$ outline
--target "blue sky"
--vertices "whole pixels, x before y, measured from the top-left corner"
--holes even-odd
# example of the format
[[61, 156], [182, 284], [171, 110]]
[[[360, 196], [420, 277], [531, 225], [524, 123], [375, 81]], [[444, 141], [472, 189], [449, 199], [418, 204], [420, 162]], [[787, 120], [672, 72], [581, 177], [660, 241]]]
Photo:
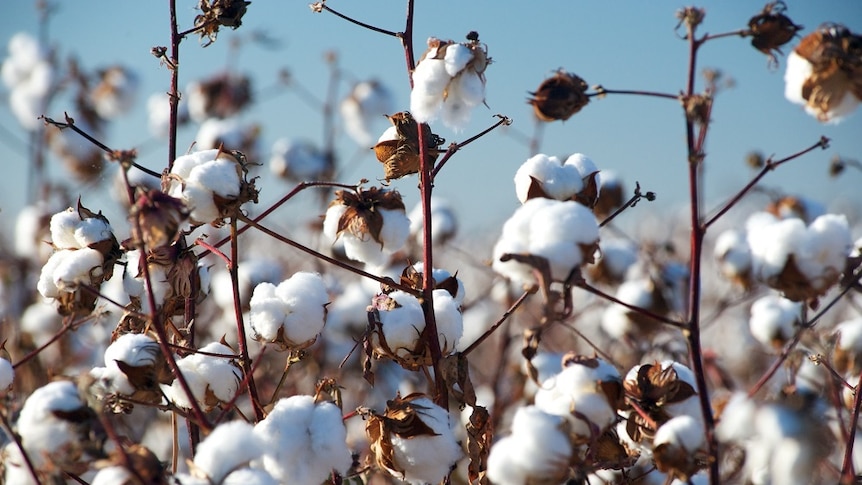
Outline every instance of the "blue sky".
[[[476, 108], [470, 126], [456, 134], [439, 124], [431, 127], [448, 141], [463, 140], [493, 123], [496, 112], [515, 120], [510, 132], [496, 131], [459, 152], [437, 178], [436, 192], [452, 201], [469, 227], [495, 233], [517, 205], [511, 177], [530, 152], [518, 133], [530, 135], [535, 127], [526, 94], [559, 67], [577, 73], [591, 85], [600, 84], [610, 89], [639, 89], [677, 93], [684, 87], [687, 45], [674, 32], [676, 9], [684, 5], [672, 2], [570, 1], [416, 1], [415, 44], [419, 54], [428, 35], [459, 40], [470, 30], [478, 31], [494, 62], [487, 70], [487, 107]], [[708, 44], [700, 51], [699, 68], [720, 68], [737, 86], [719, 93], [713, 113], [713, 127], [707, 144], [706, 199], [710, 208], [753, 176], [742, 160], [751, 149], [782, 157], [815, 143], [822, 134], [833, 140], [830, 151], [818, 151], [767, 176], [766, 185], [821, 200], [828, 205], [853, 197], [858, 207], [859, 172], [851, 171], [839, 180], [827, 176], [828, 161], [835, 153], [862, 161], [862, 113], [857, 112], [840, 125], [823, 125], [783, 98], [783, 59], [779, 70], [768, 70], [766, 57], [751, 47], [748, 39], [728, 38]], [[183, 43], [181, 54], [181, 85], [227, 68], [250, 74], [258, 91], [274, 84], [279, 70], [287, 67], [299, 82], [322, 97], [328, 80], [324, 52], [336, 51], [346, 79], [340, 91], [346, 93], [351, 79], [379, 78], [395, 93], [398, 109], [408, 109], [409, 89], [403, 54], [399, 41], [349, 24], [329, 14], [313, 14], [305, 1], [254, 0], [240, 29], [223, 31], [214, 45], [203, 49], [194, 38]], [[670, 210], [683, 204], [687, 195], [683, 121], [680, 107], [673, 101], [625, 96], [611, 96], [593, 102], [570, 120], [545, 126], [541, 151], [558, 156], [582, 151], [601, 168], [619, 173], [629, 188], [636, 182], [659, 195], [652, 210]], [[48, 27], [48, 36], [62, 58], [73, 54], [86, 69], [122, 63], [134, 69], [142, 80], [136, 110], [113, 124], [104, 141], [115, 149], [146, 145], [139, 162], [159, 171], [167, 164], [167, 141], [153, 142], [147, 132], [145, 102], [149, 94], [168, 90], [169, 74], [149, 53], [152, 46], [169, 44], [168, 2], [100, 0], [59, 1]], [[242, 118], [261, 123], [263, 153], [281, 136], [322, 140], [321, 113], [291, 91], [261, 98]], [[26, 136], [11, 116], [5, 90], [0, 93], [0, 125], [5, 133], [0, 139], [5, 171], [0, 180], [0, 222], [8, 226], [25, 202]], [[788, 1], [788, 15], [808, 33], [824, 21], [838, 21], [862, 33], [862, 4], [855, 0], [799, 1]], [[328, 5], [365, 22], [396, 31], [403, 29], [406, 2], [329, 0]], [[702, 32], [717, 33], [741, 28], [763, 7], [760, 2], [715, 0], [697, 3], [708, 11]], [[38, 32], [34, 2], [22, 1], [7, 4], [0, 22], [2, 58], [9, 38], [17, 31]], [[369, 150], [342, 182], [382, 178], [382, 169]], [[227, 53], [230, 39], [247, 39], [255, 30], [279, 41], [275, 49], [247, 43], [233, 60]], [[97, 189], [72, 185], [72, 194], [84, 193], [84, 204], [111, 213], [110, 203]], [[262, 202], [275, 200], [292, 187], [276, 180], [263, 180]], [[181, 28], [191, 27], [195, 2], [178, 0]], [[417, 200], [416, 178], [395, 182], [411, 206]], [[342, 162], [346, 162], [358, 148], [342, 133], [338, 145]], [[54, 101], [48, 114], [58, 116], [73, 107], [65, 97]], [[179, 152], [192, 143], [196, 127], [180, 132]], [[53, 166], [51, 173], [58, 178], [62, 172]]]

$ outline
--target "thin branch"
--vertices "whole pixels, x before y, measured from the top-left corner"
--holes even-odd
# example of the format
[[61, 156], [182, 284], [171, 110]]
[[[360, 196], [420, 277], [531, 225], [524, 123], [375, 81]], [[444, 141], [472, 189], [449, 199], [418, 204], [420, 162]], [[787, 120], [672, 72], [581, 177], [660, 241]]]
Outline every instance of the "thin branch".
[[593, 294], [609, 301], [623, 306], [628, 309], [675, 328], [683, 329], [687, 328], [685, 324], [674, 320], [641, 307], [624, 302], [613, 296], [602, 291], [592, 286], [583, 279], [573, 285]]
[[751, 35], [751, 29], [741, 29], [734, 31], [726, 32], [718, 34], [706, 34], [700, 39], [696, 41], [699, 46], [706, 42], [717, 39], [731, 37], [745, 37]]
[[71, 317], [64, 318], [63, 325], [51, 338], [35, 349], [24, 356], [13, 365], [13, 369], [16, 369], [34, 358], [47, 348], [53, 344], [69, 331], [77, 329], [81, 325], [93, 319], [96, 315], [90, 314], [78, 320], [69, 321]]
[[179, 50], [182, 38], [178, 30], [176, 0], [169, 0], [170, 21], [171, 57], [167, 63], [171, 72], [170, 89], [168, 93], [170, 110], [169, 115], [168, 166], [167, 166], [169, 172], [172, 168], [177, 156], [178, 107], [180, 98], [179, 89]]
[[504, 115], [498, 114], [494, 115], [500, 119], [490, 127], [484, 130], [478, 134], [460, 143], [455, 142], [451, 144], [439, 162], [434, 168], [431, 175], [432, 181], [445, 164], [458, 150], [489, 133], [498, 127], [502, 125], [508, 126], [512, 124], [512, 120]]
[[524, 292], [496, 322], [478, 338], [463, 351], [462, 350], [462, 355], [467, 356], [480, 345], [498, 329], [502, 324], [506, 322], [511, 315], [524, 303], [529, 296], [536, 293], [537, 289], [536, 287], [532, 287]]
[[818, 148], [828, 149], [830, 139], [822, 135], [818, 142], [802, 150], [777, 161], [772, 161], [771, 158], [767, 160], [759, 173], [750, 181], [720, 209], [704, 223], [704, 228], [708, 228], [719, 219], [741, 200], [748, 192], [752, 190], [767, 173], [783, 164], [802, 156]]
[[636, 186], [634, 190], [634, 194], [627, 202], [617, 209], [598, 225], [599, 227], [603, 227], [610, 223], [615, 218], [630, 207], [634, 207], [640, 200], [641, 198], [645, 198], [649, 201], [654, 201], [656, 197], [655, 192], [649, 191], [644, 194], [640, 192], [640, 187], [639, 182], [636, 181]]
[[607, 89], [599, 85], [594, 88], [597, 92], [585, 94], [588, 97], [602, 97], [609, 94], [636, 95], [638, 96], [655, 97], [679, 101], [680, 97], [679, 95], [658, 92], [638, 90], [615, 90]]
[[356, 20], [333, 9], [327, 6], [323, 0], [309, 5], [313, 12], [318, 12], [327, 11], [349, 22], [372, 31], [394, 37], [401, 37], [399, 33], [387, 30]]
[[855, 389], [853, 405], [849, 428], [849, 435], [846, 442], [844, 455], [841, 472], [841, 483], [849, 485], [856, 483], [853, 461], [853, 451], [857, 429], [857, 425], [860, 414], [860, 407], [862, 407], [862, 376], [861, 374]]

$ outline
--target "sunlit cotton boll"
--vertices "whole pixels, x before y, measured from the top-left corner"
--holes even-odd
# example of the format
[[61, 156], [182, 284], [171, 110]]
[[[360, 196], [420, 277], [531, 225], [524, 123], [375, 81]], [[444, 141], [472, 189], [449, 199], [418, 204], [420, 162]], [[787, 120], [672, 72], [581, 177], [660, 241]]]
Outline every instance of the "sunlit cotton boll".
[[340, 409], [333, 404], [325, 402], [316, 404], [311, 396], [300, 396], [280, 399], [266, 418], [255, 425], [255, 434], [260, 437], [265, 444], [265, 453], [262, 460], [263, 466], [271, 475], [282, 483], [290, 483], [296, 485], [318, 485], [327, 479], [334, 470], [343, 475], [351, 465], [352, 459], [346, 444], [346, 433]]
[[582, 177], [577, 167], [573, 164], [565, 163], [555, 156], [548, 156], [544, 154], [536, 154], [523, 163], [514, 176], [516, 196], [523, 203], [535, 196], [536, 189], [540, 189], [549, 198], [559, 200], [568, 200], [583, 189]]
[[197, 152], [177, 158], [171, 171], [172, 176], [168, 194], [184, 201], [191, 211], [190, 218], [199, 223], [212, 223], [221, 221], [221, 212], [214, 199], [214, 195], [224, 199], [236, 199], [239, 195], [241, 183], [239, 162], [233, 157], [216, 149], [210, 149]]
[[54, 412], [74, 412], [84, 407], [75, 384], [70, 381], [55, 381], [37, 389], [27, 398], [18, 418], [17, 427], [21, 442], [34, 465], [40, 468], [47, 462], [51, 461], [62, 463], [77, 456], [80, 451], [79, 437], [76, 423], [59, 418]]
[[749, 326], [752, 336], [767, 347], [780, 348], [794, 335], [800, 323], [801, 303], [791, 301], [776, 295], [767, 295], [757, 300], [752, 304], [750, 312]]
[[202, 474], [213, 483], [222, 483], [224, 478], [234, 470], [246, 466], [254, 460], [260, 459], [266, 450], [266, 444], [263, 438], [254, 431], [254, 426], [244, 421], [234, 421], [219, 425], [201, 442], [195, 452], [193, 474]]
[[437, 405], [425, 396], [412, 401], [413, 407], [416, 411], [417, 417], [435, 434], [414, 436], [409, 438], [403, 438], [394, 432], [391, 437], [391, 444], [394, 450], [395, 463], [403, 469], [404, 475], [404, 480], [413, 485], [420, 485], [428, 483], [438, 483], [449, 474], [450, 470], [464, 454], [454, 433], [453, 426], [453, 421], [448, 411]]
[[493, 267], [496, 271], [518, 283], [529, 285], [536, 281], [531, 266], [515, 261], [500, 261], [501, 256], [508, 254], [530, 255], [545, 258], [549, 266], [551, 277], [554, 281], [564, 281], [573, 269], [593, 261], [593, 254], [599, 239], [597, 223], [593, 214], [584, 206], [572, 201], [559, 201], [541, 198], [528, 201], [518, 208], [503, 226], [502, 234], [495, 245], [493, 253], [494, 257]]
[[[229, 402], [239, 389], [240, 382], [242, 375], [241, 371], [231, 358], [218, 357], [201, 353], [194, 353], [176, 362], [192, 392], [193, 397], [204, 410], [212, 409], [220, 402]], [[192, 405], [179, 380], [175, 379], [171, 385], [165, 385], [161, 386], [167, 398], [181, 408], [190, 409]], [[218, 342], [212, 342], [198, 350], [209, 354], [230, 355], [236, 354], [231, 348]]]
[[357, 144], [363, 147], [370, 147], [374, 142], [374, 122], [382, 122], [385, 115], [394, 111], [394, 101], [391, 92], [380, 82], [376, 80], [370, 80], [357, 83], [352, 89], [350, 93], [340, 104], [340, 109], [345, 125], [345, 131]]
[[124, 334], [118, 338], [105, 350], [104, 357], [105, 368], [96, 367], [91, 370], [90, 375], [105, 381], [105, 387], [110, 391], [129, 396], [135, 392], [135, 388], [126, 375], [120, 368], [118, 362], [122, 362], [125, 366], [133, 368], [152, 367], [156, 364], [160, 351], [159, 343], [145, 334]]
[[599, 382], [613, 380], [622, 383], [621, 375], [611, 366], [604, 362], [604, 366], [594, 369], [578, 364], [571, 365], [555, 376], [545, 381], [536, 393], [535, 400], [536, 407], [546, 412], [566, 417], [571, 425], [570, 432], [582, 438], [592, 437], [594, 427], [601, 431], [613, 424], [617, 418], [616, 412], [611, 406], [606, 395], [599, 390]]
[[347, 206], [340, 204], [333, 204], [328, 208], [324, 221], [324, 234], [332, 240], [339, 238], [343, 241], [345, 252], [348, 258], [368, 264], [377, 265], [384, 264], [389, 256], [403, 247], [409, 235], [410, 222], [403, 209], [382, 209], [376, 210], [382, 219], [382, 225], [379, 235], [379, 241], [366, 232], [363, 238], [346, 231], [339, 233], [339, 221], [347, 210]]
[[564, 430], [565, 418], [545, 412], [533, 405], [518, 408], [512, 423], [512, 434], [499, 440], [492, 446], [488, 461], [487, 473], [490, 480], [497, 485], [523, 485], [527, 483], [562, 483], [568, 475], [570, 459], [573, 451], [568, 435]]
[[322, 278], [318, 273], [299, 272], [276, 286], [270, 283], [261, 283], [255, 288], [250, 303], [249, 324], [256, 339], [266, 342], [275, 342], [287, 348], [300, 349], [311, 345], [322, 330], [325, 322], [325, 307], [329, 301], [327, 290]]

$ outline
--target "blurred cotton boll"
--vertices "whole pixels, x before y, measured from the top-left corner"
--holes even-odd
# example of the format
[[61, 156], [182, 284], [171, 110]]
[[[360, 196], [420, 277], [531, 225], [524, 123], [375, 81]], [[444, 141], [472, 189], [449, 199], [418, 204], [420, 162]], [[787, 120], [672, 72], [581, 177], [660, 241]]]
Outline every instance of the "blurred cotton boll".
[[271, 172], [279, 177], [296, 182], [323, 180], [331, 170], [331, 164], [326, 155], [311, 142], [306, 140], [293, 140], [286, 138], [280, 138], [273, 144], [269, 164]]
[[374, 143], [375, 123], [383, 121], [385, 115], [394, 111], [394, 101], [391, 92], [380, 81], [374, 79], [357, 83], [352, 89], [349, 95], [341, 102], [340, 109], [345, 125], [345, 131], [357, 144], [363, 147], [369, 147]]
[[0, 75], [5, 85], [9, 90], [9, 103], [12, 111], [21, 126], [30, 132], [44, 125], [39, 117], [45, 113], [47, 98], [54, 84], [54, 71], [48, 50], [39, 44], [38, 40], [22, 31], [11, 37], [8, 46], [9, 56], [3, 60]]
[[[160, 92], [161, 93], [154, 93], [147, 99], [148, 127], [151, 135], [155, 137], [165, 137], [168, 135], [170, 123], [170, 101], [168, 95]], [[178, 124], [182, 125], [189, 121], [188, 105], [185, 99], [181, 98], [178, 105]]]
[[801, 313], [802, 305], [798, 302], [794, 302], [776, 295], [767, 295], [755, 301], [751, 307], [749, 324], [752, 336], [765, 346], [780, 350], [795, 334], [801, 323]]
[[207, 479], [213, 483], [222, 483], [227, 476], [236, 470], [244, 468], [251, 462], [262, 457], [266, 449], [264, 439], [254, 432], [254, 426], [243, 421], [234, 421], [218, 425], [200, 444], [196, 451], [194, 461], [193, 474]]
[[[447, 201], [438, 197], [434, 196], [431, 199], [431, 236], [432, 244], [444, 244], [453, 238], [457, 231], [458, 225], [455, 211], [451, 204]], [[417, 244], [422, 245], [424, 236], [423, 227], [423, 211], [421, 201], [411, 211], [409, 215], [410, 223], [410, 231]]]
[[90, 100], [97, 114], [104, 119], [113, 119], [128, 112], [135, 103], [139, 82], [137, 75], [126, 67], [120, 66], [113, 66], [99, 72], [99, 82], [89, 94]]

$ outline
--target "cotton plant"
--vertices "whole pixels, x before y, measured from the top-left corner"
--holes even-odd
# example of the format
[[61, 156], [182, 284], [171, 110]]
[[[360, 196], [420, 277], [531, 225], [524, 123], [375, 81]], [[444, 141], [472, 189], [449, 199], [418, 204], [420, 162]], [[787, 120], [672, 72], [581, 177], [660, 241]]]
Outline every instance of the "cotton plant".
[[846, 217], [842, 215], [828, 214], [818, 217], [808, 225], [798, 218], [778, 219], [764, 211], [751, 215], [746, 223], [748, 244], [752, 254], [752, 273], [756, 279], [781, 292], [786, 298], [796, 301], [814, 300], [823, 294], [838, 281], [844, 270], [847, 257], [852, 249], [852, 241]]
[[232, 216], [244, 202], [257, 201], [257, 190], [252, 182], [245, 180], [245, 165], [242, 157], [238, 158], [233, 154], [216, 149], [211, 149], [194, 152], [180, 157], [175, 160], [171, 171], [168, 175], [167, 194], [183, 201], [190, 210], [190, 219], [197, 224], [210, 224], [218, 227], [223, 224], [224, 218]]
[[276, 140], [272, 145], [269, 166], [272, 173], [281, 178], [296, 182], [313, 181], [327, 178], [327, 174], [332, 170], [332, 160], [310, 141], [301, 139], [291, 139], [283, 137]]
[[599, 172], [594, 162], [583, 154], [577, 153], [570, 156], [563, 161], [557, 157], [540, 154], [534, 155], [520, 166], [514, 177], [516, 195], [521, 203], [536, 197], [541, 197], [558, 200], [577, 200], [592, 208], [599, 195], [599, 186], [596, 178]]
[[374, 142], [373, 128], [374, 122], [380, 120], [382, 116], [392, 112], [394, 108], [393, 94], [380, 80], [373, 79], [356, 83], [350, 92], [341, 102], [339, 107], [344, 123], [345, 130], [354, 142], [363, 147], [371, 146]]
[[543, 198], [536, 198], [529, 200], [519, 207], [511, 217], [504, 223], [501, 235], [493, 249], [493, 268], [499, 273], [516, 283], [524, 285], [532, 285], [537, 282], [534, 270], [539, 263], [528, 264], [523, 261], [539, 259], [546, 263], [551, 281], [565, 281], [574, 270], [593, 262], [599, 239], [598, 225], [594, 216], [588, 208], [574, 201], [560, 201]]
[[415, 393], [403, 397], [399, 396], [387, 402], [386, 410], [381, 414], [371, 414], [367, 419], [366, 429], [375, 461], [380, 468], [395, 477], [414, 485], [420, 485], [428, 483], [438, 483], [444, 480], [464, 454], [454, 431], [454, 425], [457, 420], [445, 409], [436, 404], [424, 394]]
[[546, 412], [536, 406], [523, 406], [518, 408], [512, 421], [511, 434], [503, 437], [493, 444], [488, 458], [487, 475], [491, 482], [500, 485], [521, 485], [527, 483], [563, 483], [568, 478], [570, 462], [572, 460], [573, 448], [568, 435], [566, 418], [559, 415]]
[[[236, 352], [224, 343], [212, 342], [198, 349], [198, 353], [193, 353], [177, 361], [177, 365], [191, 391], [192, 397], [202, 409], [209, 411], [221, 403], [231, 402], [239, 390], [242, 377], [242, 372], [232, 357]], [[160, 386], [166, 398], [177, 406], [184, 409], [191, 409], [193, 406], [178, 377], [170, 384], [161, 384]]]
[[[75, 383], [71, 381], [54, 381], [35, 390], [28, 396], [18, 416], [16, 428], [21, 444], [35, 469], [46, 478], [60, 469], [84, 471], [87, 467], [87, 461], [92, 458], [85, 453], [89, 446], [99, 447], [100, 443], [91, 441], [88, 435], [89, 429], [95, 417], [80, 397]], [[6, 469], [6, 483], [34, 483], [16, 443], [12, 442], [6, 445], [2, 452]]]
[[256, 286], [250, 301], [250, 309], [248, 324], [255, 339], [262, 342], [275, 343], [282, 349], [301, 350], [313, 344], [323, 329], [326, 317], [326, 307], [330, 301], [326, 286], [320, 274], [307, 272], [299, 272], [277, 285], [265, 282]]
[[48, 97], [54, 87], [56, 74], [51, 59], [51, 52], [35, 38], [25, 32], [18, 32], [10, 38], [8, 46], [8, 56], [3, 61], [0, 70], [0, 77], [9, 92], [9, 107], [20, 125], [28, 131], [34, 131], [43, 125], [39, 118], [45, 111]]
[[432, 37], [427, 40], [428, 48], [418, 62], [412, 76], [413, 84], [411, 95], [410, 109], [415, 119], [421, 123], [428, 123], [440, 117], [445, 125], [456, 130], [463, 129], [469, 121], [471, 110], [485, 101], [485, 69], [490, 62], [486, 47], [478, 41], [478, 33], [470, 32], [467, 43], [457, 43]]
[[55, 251], [42, 268], [37, 287], [40, 294], [46, 298], [51, 298], [57, 301], [59, 314], [85, 315], [91, 312], [95, 306], [96, 296], [78, 289], [79, 285], [90, 285], [98, 288], [104, 280], [111, 278], [114, 263], [119, 257], [119, 247], [108, 221], [104, 216], [92, 212], [79, 204], [77, 208], [71, 208], [53, 215], [49, 223], [52, 245]]
[[852, 113], [862, 101], [862, 91], [858, 80], [862, 73], [860, 62], [862, 55], [858, 47], [861, 37], [843, 26], [836, 24], [825, 24], [803, 38], [788, 57], [785, 75], [785, 97], [790, 101], [804, 106], [807, 113], [826, 123], [838, 123]]
[[334, 242], [339, 239], [343, 242], [346, 256], [351, 259], [373, 265], [383, 265], [397, 251], [403, 247], [409, 235], [410, 222], [407, 216], [401, 196], [398, 192], [374, 187], [368, 189], [358, 189], [354, 191], [342, 190], [336, 191], [335, 198], [330, 204], [324, 217], [323, 228], [324, 235]]
[[750, 310], [749, 328], [753, 337], [765, 346], [780, 349], [791, 339], [800, 328], [802, 304], [798, 302], [794, 302], [776, 295], [767, 295], [760, 298], [753, 303]]
[[335, 472], [344, 476], [353, 462], [346, 443], [346, 433], [341, 411], [336, 405], [328, 402], [316, 402], [312, 396], [298, 395], [287, 398], [283, 398], [278, 401], [268, 415], [254, 426], [254, 433], [263, 444], [264, 452], [260, 461], [263, 468], [280, 483], [289, 483], [299, 485], [318, 485], [326, 480]]

